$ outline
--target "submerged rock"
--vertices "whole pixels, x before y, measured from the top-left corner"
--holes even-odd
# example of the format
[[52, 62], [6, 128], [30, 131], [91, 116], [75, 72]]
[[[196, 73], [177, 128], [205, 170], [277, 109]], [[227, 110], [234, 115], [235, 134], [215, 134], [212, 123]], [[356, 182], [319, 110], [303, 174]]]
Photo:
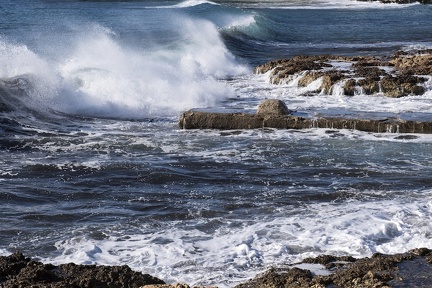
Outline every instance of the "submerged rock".
[[[374, 95], [379, 93], [389, 97], [401, 97], [411, 95], [421, 95], [427, 92], [423, 84], [428, 80], [428, 76], [432, 77], [432, 50], [423, 50], [410, 53], [400, 51], [391, 57], [391, 59], [366, 56], [358, 56], [348, 57], [332, 55], [308, 56], [297, 56], [292, 58], [268, 62], [255, 68], [254, 73], [269, 73], [269, 81], [274, 84], [282, 84], [291, 82], [295, 80], [299, 87], [307, 87], [315, 82], [314, 88], [308, 89], [308, 94], [330, 94], [334, 92], [336, 86], [341, 87], [345, 96], [352, 96], [358, 94]], [[319, 79], [321, 82], [315, 85]]]

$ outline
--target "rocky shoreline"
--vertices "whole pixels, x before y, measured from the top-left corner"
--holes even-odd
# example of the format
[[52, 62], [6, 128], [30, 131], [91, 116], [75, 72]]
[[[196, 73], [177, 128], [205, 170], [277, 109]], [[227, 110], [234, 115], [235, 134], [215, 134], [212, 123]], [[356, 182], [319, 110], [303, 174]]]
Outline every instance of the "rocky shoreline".
[[[400, 51], [389, 57], [355, 56], [322, 55], [302, 56], [272, 61], [257, 66], [253, 72], [257, 74], [267, 74], [268, 80], [273, 84], [288, 84], [292, 86], [303, 87], [305, 96], [337, 94], [341, 96], [368, 95], [384, 96], [397, 98], [407, 96], [420, 96], [432, 91], [432, 49], [408, 52]], [[181, 114], [178, 124], [181, 129], [218, 129], [222, 130], [267, 128], [286, 129], [322, 128], [333, 129], [350, 129], [378, 133], [432, 133], [432, 122], [427, 119], [417, 121], [402, 119], [397, 115], [378, 118], [372, 114], [368, 119], [363, 118], [359, 119], [335, 116], [317, 117], [309, 115], [297, 114], [285, 107], [283, 111], [279, 111], [277, 105], [286, 105], [280, 102], [275, 106], [276, 110], [265, 113], [259, 111], [259, 106], [257, 113], [220, 112], [192, 109]], [[261, 105], [266, 105], [265, 100]]]
[[298, 56], [288, 59], [284, 59], [268, 62], [258, 66], [253, 71], [258, 74], [268, 73], [270, 83], [278, 84], [296, 83], [298, 87], [304, 87], [313, 86], [306, 91], [307, 95], [335, 93], [336, 89], [346, 96], [352, 96], [357, 94], [376, 95], [384, 95], [390, 97], [400, 97], [412, 95], [423, 95], [426, 91], [424, 84], [432, 77], [432, 49], [408, 52], [400, 51], [389, 57], [355, 56], [321, 55], [305, 56]]
[[[362, 287], [367, 288], [390, 287], [428, 287], [432, 281], [432, 250], [427, 248], [417, 248], [404, 253], [389, 255], [376, 253], [370, 257], [358, 259], [350, 256], [343, 256], [321, 255], [317, 257], [305, 259], [301, 262], [281, 268], [273, 267], [245, 283], [235, 286], [235, 288], [246, 288], [313, 287], [317, 288], [332, 287]], [[22, 288], [26, 287], [41, 288], [94, 288], [98, 287], [121, 288], [192, 288], [186, 284], [167, 284], [162, 280], [147, 274], [133, 271], [127, 266], [107, 266], [63, 264], [57, 266], [33, 260], [20, 253], [15, 253], [8, 256], [0, 256], [0, 288]], [[195, 286], [193, 288], [205, 288]]]
[[432, 121], [420, 121], [404, 120], [399, 117], [390, 117], [371, 119], [359, 119], [344, 117], [311, 117], [310, 115], [305, 117], [295, 115], [295, 111], [290, 111], [283, 101], [276, 99], [266, 99], [259, 105], [255, 114], [251, 113], [226, 112], [202, 111], [194, 109], [181, 113], [178, 123], [180, 129], [211, 129], [224, 130], [247, 129], [265, 129], [269, 128], [278, 129], [299, 129], [322, 128], [328, 129], [326, 133], [335, 133], [337, 129], [345, 129], [356, 130], [375, 133], [394, 133], [397, 139], [416, 139], [418, 136], [410, 135], [399, 135], [402, 134], [412, 134], [417, 133], [428, 134], [432, 134]]

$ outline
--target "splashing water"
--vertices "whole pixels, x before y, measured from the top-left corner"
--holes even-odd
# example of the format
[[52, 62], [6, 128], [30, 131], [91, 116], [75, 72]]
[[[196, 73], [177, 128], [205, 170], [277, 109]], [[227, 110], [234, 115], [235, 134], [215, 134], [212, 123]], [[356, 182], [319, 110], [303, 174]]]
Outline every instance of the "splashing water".
[[65, 113], [90, 116], [140, 118], [173, 115], [185, 109], [212, 106], [222, 100], [233, 96], [233, 90], [219, 80], [249, 72], [248, 67], [239, 63], [224, 45], [214, 24], [204, 20], [179, 20], [184, 28], [181, 37], [183, 41], [174, 47], [160, 50], [130, 48], [118, 41], [114, 32], [101, 26], [92, 27], [89, 32], [78, 39], [60, 61], [52, 63], [51, 59], [47, 59], [36, 54], [23, 45], [15, 45], [2, 41], [0, 48], [4, 52], [0, 59], [2, 66], [1, 77], [5, 78], [34, 76], [35, 89], [29, 92], [30, 96], [46, 101], [45, 105]]

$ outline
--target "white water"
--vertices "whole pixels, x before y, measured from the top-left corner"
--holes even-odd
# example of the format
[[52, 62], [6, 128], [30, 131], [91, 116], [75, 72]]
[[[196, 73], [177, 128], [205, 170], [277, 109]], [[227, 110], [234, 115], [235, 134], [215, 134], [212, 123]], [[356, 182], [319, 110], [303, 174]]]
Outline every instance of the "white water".
[[[306, 87], [297, 87], [298, 81], [303, 75], [288, 80], [286, 84], [270, 84], [269, 73], [257, 75], [250, 75], [231, 81], [231, 85], [236, 89], [236, 94], [246, 98], [256, 98], [257, 102], [250, 103], [254, 106], [244, 108], [255, 108], [263, 98], [272, 98], [284, 100], [290, 110], [295, 110], [303, 112], [323, 112], [328, 111], [331, 113], [347, 113], [360, 114], [364, 112], [373, 113], [385, 113], [398, 115], [404, 113], [413, 113], [419, 115], [426, 113], [432, 113], [432, 77], [428, 77], [428, 81], [423, 84], [426, 89], [426, 94], [419, 96], [409, 96], [398, 98], [393, 98], [380, 95], [367, 95], [361, 94], [353, 96], [344, 96], [335, 88], [332, 94], [328, 95], [305, 96], [308, 92], [317, 90], [320, 87], [321, 79], [317, 79]], [[246, 103], [240, 102], [232, 105], [244, 104]]]
[[[56, 243], [56, 248], [64, 251], [62, 255], [54, 259], [45, 259], [51, 262], [58, 263], [72, 262], [89, 264], [93, 263], [112, 265], [120, 263], [126, 264], [139, 271], [152, 274], [171, 283], [178, 281], [196, 285], [216, 285], [220, 287], [231, 287], [254, 276], [259, 272], [273, 265], [293, 264], [305, 258], [325, 253], [335, 255], [351, 255], [355, 257], [370, 256], [374, 252], [389, 253], [397, 253], [419, 247], [432, 247], [432, 230], [428, 219], [432, 218], [432, 191], [423, 191], [408, 201], [403, 195], [395, 199], [369, 201], [380, 194], [385, 197], [386, 191], [353, 191], [341, 193], [341, 199], [332, 203], [323, 203], [303, 205], [297, 208], [293, 206], [282, 206], [275, 209], [274, 215], [266, 219], [236, 220], [232, 221], [220, 218], [202, 221], [212, 221], [224, 223], [223, 228], [216, 229], [213, 233], [198, 230], [194, 227], [209, 223], [202, 223], [198, 220], [174, 222], [160, 231], [148, 231], [144, 222], [141, 226], [141, 233], [129, 234], [117, 226], [107, 226], [106, 232], [108, 239], [99, 241], [78, 237]], [[267, 193], [276, 193], [270, 189]]]
[[46, 106], [65, 113], [92, 116], [138, 118], [157, 116], [175, 115], [181, 111], [192, 108], [213, 106], [222, 100], [234, 95], [233, 90], [221, 80], [225, 78], [248, 73], [250, 68], [239, 63], [224, 45], [214, 24], [204, 20], [177, 19], [183, 28], [181, 34], [182, 42], [173, 48], [153, 50], [149, 48], [139, 49], [122, 44], [117, 40], [114, 32], [99, 26], [87, 27], [86, 32], [79, 35], [71, 47], [58, 47], [62, 54], [53, 56], [39, 55], [24, 45], [11, 43], [0, 39], [0, 78], [29, 77], [34, 87], [29, 93], [31, 97], [41, 102]]
[[[27, 197], [10, 204], [4, 193], [9, 233], [0, 254], [7, 255], [20, 248], [46, 262], [61, 263], [67, 262], [118, 265], [129, 264], [133, 269], [157, 276], [168, 282], [185, 282], [192, 285], [207, 284], [228, 287], [247, 280], [270, 266], [281, 266], [324, 253], [339, 255], [368, 256], [375, 252], [396, 253], [419, 247], [432, 247], [431, 239], [432, 193], [425, 178], [431, 166], [430, 151], [431, 135], [416, 135], [414, 139], [399, 138], [397, 133], [368, 133], [346, 130], [308, 129], [300, 131], [254, 130], [223, 134], [219, 131], [178, 131], [174, 121], [150, 122], [97, 119], [81, 122], [71, 117], [75, 123], [70, 134], [50, 136], [50, 126], [42, 125], [35, 136], [15, 135], [4, 144], [13, 151], [2, 150], [1, 182], [7, 194]], [[34, 85], [28, 91], [31, 98], [45, 107], [72, 114], [111, 117], [140, 118], [168, 115], [175, 119], [178, 112], [191, 108], [211, 106], [254, 109], [263, 98], [278, 98], [287, 102], [288, 108], [311, 114], [328, 113], [432, 113], [432, 94], [396, 99], [377, 96], [346, 97], [339, 94], [304, 97], [296, 85], [271, 85], [263, 75], [254, 75], [231, 54], [220, 39], [218, 28], [206, 20], [165, 17], [167, 9], [150, 26], [157, 31], [176, 31], [171, 41], [154, 43], [151, 37], [130, 43], [121, 42], [131, 30], [134, 38], [142, 37], [145, 26], [133, 12], [148, 9], [135, 4], [117, 12], [132, 17], [110, 17], [112, 2], [96, 3], [106, 6], [104, 20], [108, 25], [75, 21], [77, 28], [61, 36], [45, 36], [46, 45], [0, 39], [0, 78], [24, 77]], [[393, 39], [379, 43], [351, 42], [341, 38], [340, 43], [316, 42], [308, 44], [292, 42], [280, 43], [283, 49], [311, 47], [346, 47], [352, 51], [406, 45], [420, 40]], [[296, 2], [304, 8], [351, 8], [353, 19], [357, 16], [353, 7], [395, 7], [343, 0]], [[255, 17], [243, 11], [215, 17], [218, 26], [228, 30], [255, 24]], [[169, 7], [181, 14], [211, 6], [193, 7], [211, 2], [191, 0]], [[168, 178], [160, 183], [147, 183], [145, 177], [153, 171]], [[247, 1], [246, 6], [269, 7], [269, 2]], [[127, 24], [125, 29], [108, 28], [124, 20]], [[184, 177], [195, 176], [183, 182], [175, 174], [185, 172]], [[213, 172], [224, 179], [214, 185]], [[166, 200], [165, 212], [158, 209], [161, 200]], [[95, 21], [99, 21], [99, 7], [93, 11]], [[240, 205], [241, 209], [224, 208], [232, 203]], [[35, 198], [32, 206], [24, 202], [28, 198]], [[16, 222], [24, 228], [15, 234]], [[288, 1], [273, 1], [276, 5], [285, 5]], [[67, 221], [57, 222], [56, 213]], [[177, 220], [177, 214], [188, 216]], [[146, 15], [160, 13], [157, 9]]]

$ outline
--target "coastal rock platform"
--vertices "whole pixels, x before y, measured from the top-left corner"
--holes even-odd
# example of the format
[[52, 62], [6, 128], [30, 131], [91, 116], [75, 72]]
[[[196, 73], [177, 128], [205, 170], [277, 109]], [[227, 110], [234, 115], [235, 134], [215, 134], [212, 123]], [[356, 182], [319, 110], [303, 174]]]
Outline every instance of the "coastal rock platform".
[[[376, 253], [370, 257], [358, 259], [350, 256], [342, 256], [322, 255], [317, 257], [304, 259], [301, 263], [293, 264], [283, 268], [272, 268], [245, 283], [235, 286], [235, 288], [313, 287], [317, 288], [332, 287], [362, 287], [366, 288], [389, 287], [429, 287], [432, 282], [432, 250], [425, 248], [417, 248], [401, 254], [387, 255]], [[133, 271], [127, 266], [107, 266], [64, 264], [56, 266], [33, 260], [20, 253], [15, 253], [8, 256], [0, 256], [0, 287], [7, 288], [35, 287], [40, 288], [93, 288], [98, 287], [121, 288], [205, 288], [184, 284], [167, 284], [159, 278]]]
[[382, 95], [397, 98], [412, 95], [422, 95], [427, 91], [426, 87], [432, 76], [432, 50], [417, 50], [409, 52], [399, 51], [390, 57], [354, 56], [320, 55], [306, 55], [298, 56], [288, 59], [282, 59], [268, 62], [258, 66], [254, 69], [254, 73], [261, 74], [268, 73], [270, 82], [274, 84], [294, 84], [300, 87], [312, 86], [314, 89], [308, 89], [308, 95], [319, 94], [326, 95], [338, 92], [346, 96], [361, 95]]
[[[222, 130], [245, 129], [275, 128], [278, 129], [301, 129], [316, 128], [339, 129], [351, 129], [368, 132], [381, 133], [432, 133], [432, 122], [412, 121], [404, 120], [397, 118], [361, 119], [339, 118], [341, 117], [307, 117], [297, 116], [292, 113], [281, 100], [271, 99], [262, 101], [255, 114], [247, 113], [231, 113], [211, 112], [195, 110], [190, 110], [184, 113], [180, 116], [178, 124], [181, 129], [218, 129]], [[274, 111], [268, 108], [273, 106]]]

